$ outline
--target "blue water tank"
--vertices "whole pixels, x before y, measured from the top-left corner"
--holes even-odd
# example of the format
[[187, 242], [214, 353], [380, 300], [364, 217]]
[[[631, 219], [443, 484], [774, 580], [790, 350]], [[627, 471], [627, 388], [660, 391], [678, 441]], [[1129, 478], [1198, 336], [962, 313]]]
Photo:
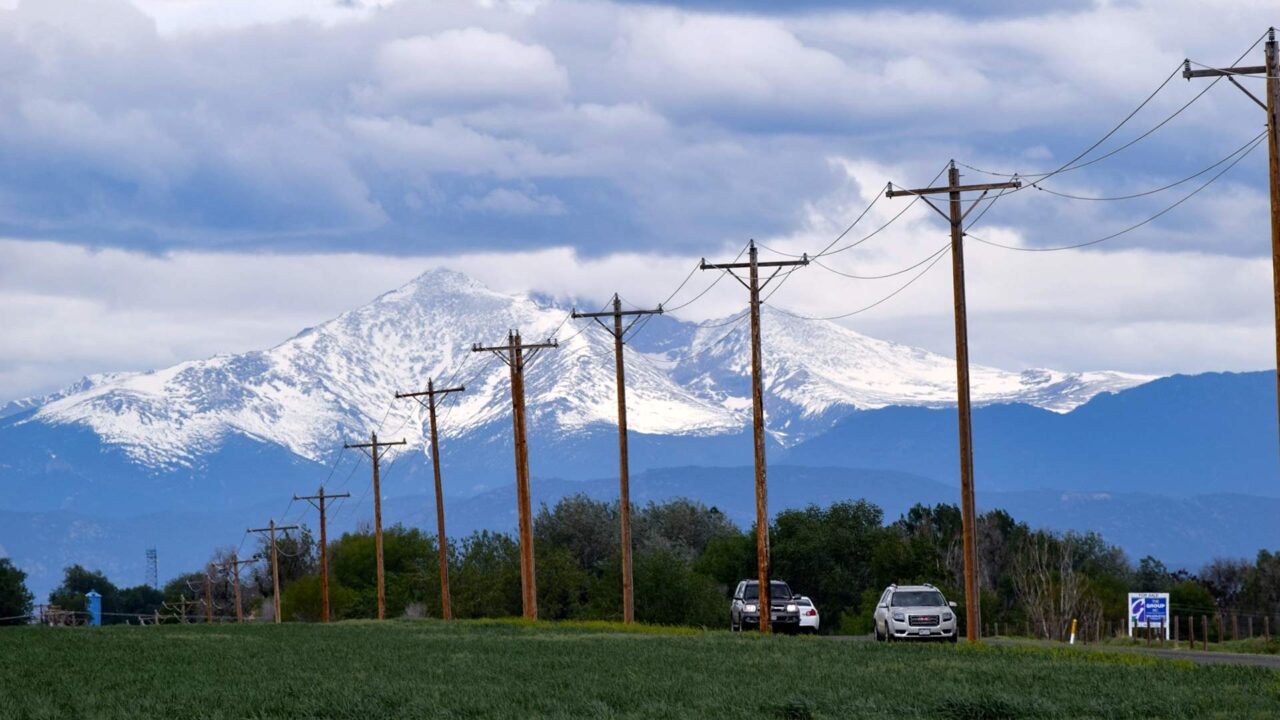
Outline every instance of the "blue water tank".
[[100, 626], [102, 614], [101, 599], [102, 597], [100, 593], [90, 590], [86, 595], [88, 610], [90, 617], [90, 625], [95, 626]]

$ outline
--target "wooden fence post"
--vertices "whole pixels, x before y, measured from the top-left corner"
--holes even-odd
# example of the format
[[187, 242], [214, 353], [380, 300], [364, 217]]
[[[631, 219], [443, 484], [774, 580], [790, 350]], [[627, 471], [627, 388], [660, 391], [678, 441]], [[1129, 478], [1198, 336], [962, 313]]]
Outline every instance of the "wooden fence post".
[[1202, 615], [1202, 627], [1203, 645], [1203, 649], [1207, 651], [1209, 642], [1209, 624], [1206, 615]]
[[1247, 618], [1247, 635], [1248, 639], [1252, 639], [1254, 636], [1253, 615], [1249, 615]]
[[1269, 620], [1271, 615], [1267, 615], [1263, 617], [1264, 640], [1270, 643]]

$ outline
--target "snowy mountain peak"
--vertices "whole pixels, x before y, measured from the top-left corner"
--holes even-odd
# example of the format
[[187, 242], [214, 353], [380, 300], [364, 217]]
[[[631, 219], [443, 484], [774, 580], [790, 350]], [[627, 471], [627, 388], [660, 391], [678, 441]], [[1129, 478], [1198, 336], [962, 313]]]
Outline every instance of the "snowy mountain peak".
[[[576, 434], [617, 422], [612, 339], [587, 321], [570, 321], [566, 308], [527, 296], [499, 294], [461, 272], [435, 268], [398, 288], [269, 349], [188, 362], [152, 372], [104, 374], [21, 408], [40, 407], [26, 422], [84, 425], [146, 466], [191, 466], [235, 435], [278, 445], [313, 461], [330, 457], [346, 438], [362, 437], [375, 427], [383, 437], [405, 437], [415, 448], [424, 446], [424, 413], [415, 402], [393, 399], [397, 391], [421, 389], [428, 381], [466, 385], [467, 392], [451, 398], [440, 425], [444, 437], [487, 436], [505, 442], [510, 413], [508, 367], [490, 353], [472, 353], [472, 343], [499, 344], [516, 328], [528, 342], [559, 335], [560, 347], [539, 352], [526, 372], [528, 414], [535, 427]], [[820, 432], [849, 411], [893, 405], [941, 406], [954, 402], [955, 362], [941, 355], [869, 337], [831, 323], [804, 320], [766, 306], [762, 319], [768, 424], [777, 439], [788, 444]], [[627, 346], [628, 413], [632, 431], [652, 435], [714, 435], [736, 433], [749, 425], [750, 334], [747, 321], [689, 324], [665, 317], [660, 327], [674, 339], [659, 354]], [[1023, 402], [1063, 412], [1099, 393], [1137, 385], [1151, 378], [1116, 373], [1010, 372], [975, 366], [972, 371], [975, 403]]]

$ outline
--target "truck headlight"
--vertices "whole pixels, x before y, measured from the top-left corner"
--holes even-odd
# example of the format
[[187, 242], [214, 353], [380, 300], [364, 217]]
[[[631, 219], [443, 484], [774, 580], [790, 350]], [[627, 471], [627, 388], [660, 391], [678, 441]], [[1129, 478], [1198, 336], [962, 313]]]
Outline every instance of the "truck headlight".
[[786, 612], [790, 613], [794, 612], [798, 612], [798, 606], [795, 604], [787, 604], [786, 607]]
[[758, 608], [756, 604], [746, 604], [743, 609], [745, 611], [743, 612], [752, 613], [756, 612]]
[[892, 617], [895, 621], [900, 622], [905, 622], [906, 620], [905, 614], [901, 612], [894, 612]]
[[951, 613], [944, 613], [941, 619], [945, 622], [951, 622], [954, 618]]

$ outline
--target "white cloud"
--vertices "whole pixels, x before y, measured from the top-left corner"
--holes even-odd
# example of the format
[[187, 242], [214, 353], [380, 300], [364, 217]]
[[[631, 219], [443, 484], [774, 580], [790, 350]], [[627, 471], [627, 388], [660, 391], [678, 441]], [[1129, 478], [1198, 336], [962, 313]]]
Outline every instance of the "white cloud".
[[[0, 150], [7, 162], [0, 188], [0, 233], [90, 244], [101, 251], [15, 241], [0, 246], [0, 323], [14, 340], [0, 348], [0, 395], [16, 395], [63, 383], [84, 372], [163, 365], [181, 359], [266, 345], [378, 294], [442, 260], [503, 289], [530, 289], [600, 300], [619, 288], [636, 302], [662, 300], [700, 254], [732, 253], [749, 236], [792, 251], [820, 249], [890, 181], [922, 184], [951, 156], [984, 167], [1038, 170], [1069, 158], [1130, 111], [1183, 58], [1229, 63], [1270, 23], [1270, 3], [1124, 2], [1008, 18], [839, 8], [770, 16], [603, 3], [446, 0], [350, 3], [219, 0], [33, 0], [0, 14]], [[1264, 367], [1272, 363], [1264, 182], [1258, 153], [1205, 193], [1137, 233], [1087, 252], [1027, 256], [972, 245], [970, 267], [975, 357], [991, 364], [1160, 371]], [[1223, 83], [1149, 139], [1101, 164], [1054, 179], [1056, 189], [1103, 195], [1155, 187], [1209, 165], [1258, 131], [1261, 117], [1247, 99]], [[1138, 221], [1180, 196], [1180, 190], [1133, 204], [1068, 202], [1030, 191], [1000, 201], [977, 233], [1033, 245], [1094, 238]], [[951, 351], [946, 263], [890, 302], [846, 322], [868, 333]], [[887, 233], [829, 262], [848, 273], [875, 274], [908, 266], [946, 241], [934, 215], [917, 207]], [[783, 286], [775, 301], [806, 314], [831, 315], [875, 301], [905, 277], [854, 283], [812, 267]], [[1115, 147], [1153, 125], [1204, 87], [1178, 78], [1106, 147]], [[724, 282], [687, 311], [703, 318], [741, 308], [740, 289]], [[882, 201], [865, 223], [886, 222], [905, 201]]]
[[462, 206], [467, 209], [513, 215], [562, 215], [566, 211], [563, 204], [556, 196], [532, 193], [506, 188], [497, 188], [478, 198], [468, 196], [462, 199]]
[[133, 0], [134, 4], [155, 19], [160, 30], [168, 34], [237, 29], [259, 25], [302, 19], [329, 24], [363, 19], [382, 8], [391, 5], [395, 0], [334, 0], [327, 2], [311, 0], [208, 0]]
[[547, 48], [520, 42], [502, 34], [470, 27], [429, 36], [418, 36], [393, 40], [378, 50], [376, 68], [382, 90], [394, 102], [412, 102], [477, 105], [493, 104], [556, 103], [569, 91], [569, 80], [566, 72]]

